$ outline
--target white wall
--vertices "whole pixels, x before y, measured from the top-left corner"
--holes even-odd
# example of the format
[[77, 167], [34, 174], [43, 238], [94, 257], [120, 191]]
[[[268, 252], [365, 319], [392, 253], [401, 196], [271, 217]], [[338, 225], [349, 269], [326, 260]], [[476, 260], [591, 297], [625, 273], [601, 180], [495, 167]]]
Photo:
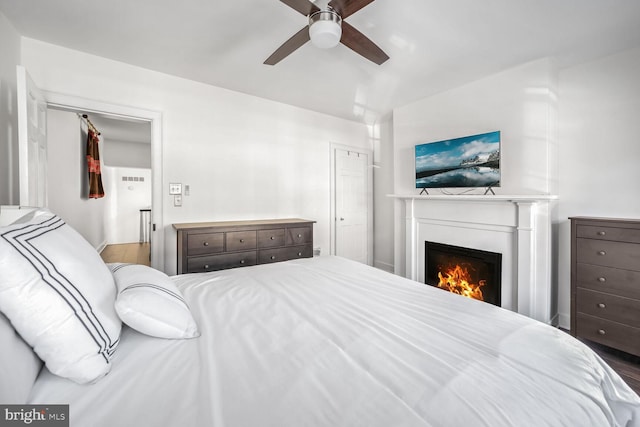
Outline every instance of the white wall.
[[66, 111], [47, 109], [48, 152], [47, 176], [48, 194], [48, 206], [51, 211], [57, 214], [82, 235], [94, 248], [99, 249], [105, 244], [106, 238], [104, 223], [105, 199], [88, 199], [88, 183], [85, 152], [87, 133], [87, 127], [76, 114]]
[[[105, 166], [103, 171], [106, 199], [106, 210], [105, 218], [106, 240], [107, 244], [139, 243], [140, 235], [140, 209], [150, 208], [152, 199], [151, 169], [130, 168]], [[128, 179], [124, 182], [123, 177]], [[133, 181], [127, 178], [134, 178]]]
[[18, 127], [16, 93], [16, 67], [20, 62], [20, 55], [21, 43], [19, 35], [4, 15], [0, 11], [0, 205], [18, 204], [19, 199], [18, 166], [18, 137], [17, 132]]
[[[526, 64], [433, 96], [396, 109], [393, 114], [394, 140], [394, 193], [403, 195], [418, 194], [415, 184], [414, 145], [497, 130], [501, 131], [501, 187], [495, 189], [497, 194], [557, 194], [557, 74], [552, 61], [545, 59]], [[395, 272], [405, 275], [404, 208], [402, 201], [397, 201], [395, 209]], [[476, 189], [476, 193], [482, 194], [483, 189]]]
[[[103, 102], [162, 112], [163, 130], [163, 210], [165, 225], [165, 269], [169, 274], [176, 271], [176, 237], [170, 223], [200, 221], [288, 217], [300, 217], [317, 221], [314, 230], [315, 245], [322, 247], [322, 253], [328, 253], [330, 237], [330, 142], [372, 149], [366, 126], [360, 124], [251, 96], [155, 72], [56, 46], [23, 37], [22, 44], [23, 61], [36, 83], [45, 90], [97, 100]], [[191, 195], [184, 197], [183, 207], [174, 207], [168, 193], [169, 182], [180, 182], [191, 186]]]
[[558, 244], [559, 306], [561, 326], [569, 327], [570, 297], [570, 225], [567, 218], [571, 216], [594, 216], [628, 218], [640, 218], [640, 47], [563, 70], [559, 73], [560, 91], [560, 200], [558, 210]]
[[[108, 134], [103, 132], [101, 138], [103, 141], [103, 150], [101, 154], [104, 164], [108, 166], [151, 169], [151, 145], [148, 143], [140, 143], [128, 141], [121, 141], [110, 138]], [[149, 127], [149, 134], [152, 132]]]
[[[501, 194], [539, 194], [557, 191], [557, 171], [550, 180], [549, 174], [551, 151], [550, 140], [555, 141], [556, 86], [554, 64], [548, 60], [540, 60], [496, 74], [487, 78], [421, 100], [394, 110], [395, 193], [400, 194], [417, 194], [415, 183], [414, 145], [497, 130], [501, 131], [501, 187], [495, 190]], [[481, 195], [484, 189], [477, 189]]]

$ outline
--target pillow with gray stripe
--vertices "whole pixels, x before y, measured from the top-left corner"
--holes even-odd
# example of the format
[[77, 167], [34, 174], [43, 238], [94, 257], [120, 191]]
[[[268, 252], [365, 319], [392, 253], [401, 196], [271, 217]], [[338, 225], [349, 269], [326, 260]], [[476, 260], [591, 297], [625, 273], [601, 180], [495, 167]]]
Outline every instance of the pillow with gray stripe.
[[121, 323], [114, 309], [116, 290], [113, 277], [95, 249], [77, 232], [57, 216], [45, 209], [39, 209], [30, 214], [25, 220], [0, 228], [0, 310], [10, 321], [15, 329], [45, 363], [47, 368], [53, 373], [80, 383], [94, 382], [108, 373], [111, 367], [111, 358], [119, 342]]
[[116, 311], [121, 320], [130, 327], [144, 334], [160, 338], [177, 339], [193, 338], [200, 335], [195, 321], [189, 307], [182, 294], [173, 282], [165, 273], [144, 265], [115, 263], [116, 264], [107, 264], [112, 273], [117, 287], [117, 298], [115, 304]]

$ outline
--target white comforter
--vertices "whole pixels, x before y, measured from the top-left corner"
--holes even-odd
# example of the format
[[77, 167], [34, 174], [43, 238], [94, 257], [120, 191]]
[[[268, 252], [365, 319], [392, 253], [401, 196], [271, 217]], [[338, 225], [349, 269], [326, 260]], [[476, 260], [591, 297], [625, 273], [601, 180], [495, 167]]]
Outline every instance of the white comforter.
[[210, 273], [178, 276], [174, 278], [189, 301], [203, 336], [182, 342], [147, 337], [125, 327], [111, 373], [96, 384], [81, 386], [43, 371], [32, 393], [31, 403], [70, 403], [71, 426], [194, 426], [203, 427], [296, 426], [444, 426], [449, 427], [640, 426], [640, 400], [596, 354], [562, 331], [494, 306], [455, 295], [339, 258], [323, 257]]

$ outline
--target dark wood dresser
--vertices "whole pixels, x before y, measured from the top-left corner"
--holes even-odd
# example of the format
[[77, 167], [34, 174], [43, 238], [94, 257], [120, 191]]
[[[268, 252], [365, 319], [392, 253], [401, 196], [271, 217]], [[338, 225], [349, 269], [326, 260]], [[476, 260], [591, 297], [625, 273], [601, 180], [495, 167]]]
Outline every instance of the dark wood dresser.
[[211, 271], [290, 260], [297, 258], [307, 258], [313, 256], [313, 221], [298, 219], [275, 219], [271, 220], [237, 221], [190, 223], [172, 224], [177, 231], [177, 274]]
[[640, 356], [640, 220], [581, 217], [571, 217], [571, 331], [572, 335], [593, 341], [636, 355]]

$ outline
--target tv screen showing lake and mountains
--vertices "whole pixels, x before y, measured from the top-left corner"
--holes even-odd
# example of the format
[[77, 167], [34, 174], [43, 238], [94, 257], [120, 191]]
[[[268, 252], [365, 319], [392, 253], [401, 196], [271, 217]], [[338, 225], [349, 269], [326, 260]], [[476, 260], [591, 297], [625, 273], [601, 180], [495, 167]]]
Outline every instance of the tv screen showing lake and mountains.
[[415, 152], [416, 188], [483, 187], [495, 187], [500, 186], [500, 131], [487, 133], [416, 145]]

